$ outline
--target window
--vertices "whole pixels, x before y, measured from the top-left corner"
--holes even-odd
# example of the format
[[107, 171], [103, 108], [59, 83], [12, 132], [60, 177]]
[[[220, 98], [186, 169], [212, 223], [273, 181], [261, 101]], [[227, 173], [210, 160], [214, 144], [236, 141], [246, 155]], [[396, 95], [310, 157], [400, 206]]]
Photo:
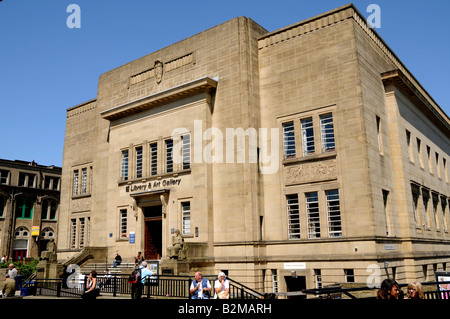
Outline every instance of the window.
[[430, 173], [434, 173], [432, 161], [431, 156], [431, 150], [429, 146], [427, 144], [426, 148], [427, 152], [427, 156], [429, 168]]
[[24, 187], [31, 187], [29, 188], [35, 187], [35, 183], [36, 175], [32, 174], [24, 173], [19, 173], [19, 181], [18, 185]]
[[421, 141], [418, 137], [416, 140], [417, 146], [417, 151], [419, 155], [420, 166], [423, 168], [424, 166], [422, 150], [422, 146]]
[[[443, 222], [443, 230], [446, 231], [447, 231], [447, 216], [446, 212], [447, 206], [447, 202], [446, 197], [443, 196], [442, 195], [440, 199], [441, 203], [442, 214]], [[0, 208], [1, 210], [1, 205]]]
[[58, 205], [56, 201], [52, 200], [43, 200], [42, 202], [41, 219], [44, 220], [56, 220], [56, 215], [57, 207]]
[[414, 162], [414, 158], [412, 146], [411, 139], [411, 134], [407, 129], [406, 132], [406, 138], [408, 151], [409, 159], [412, 162]]
[[440, 228], [440, 227], [438, 219], [438, 215], [439, 199], [439, 195], [435, 193], [432, 193], [432, 197], [433, 213], [434, 222], [437, 230], [438, 229]]
[[376, 125], [377, 133], [378, 143], [379, 153], [382, 154], [383, 154], [383, 142], [381, 128], [381, 121], [380, 117], [376, 116]]
[[321, 270], [319, 269], [314, 269], [314, 273], [315, 283], [316, 289], [321, 289], [322, 287], [322, 277]]
[[447, 167], [447, 161], [444, 157], [443, 160], [443, 167], [445, 179], [446, 183], [447, 182], [449, 181]]
[[5, 215], [4, 216], [6, 204], [6, 197], [2, 196], [0, 196], [0, 218], [4, 217]]
[[122, 151], [121, 164], [121, 180], [124, 181], [128, 180], [128, 166], [129, 152], [128, 150], [124, 150]]
[[190, 206], [190, 202], [183, 202], [181, 203], [182, 217], [182, 231], [183, 235], [187, 235], [191, 234], [191, 221]]
[[19, 197], [16, 202], [16, 208], [15, 210], [16, 218], [23, 219], [32, 219], [33, 215], [33, 211], [34, 201], [31, 199], [27, 197]]
[[189, 169], [190, 167], [190, 135], [188, 134], [182, 136], [182, 159], [183, 163], [182, 165], [182, 169]]
[[285, 159], [294, 158], [296, 154], [295, 143], [295, 142], [294, 122], [283, 123], [283, 143], [284, 157]]
[[81, 194], [86, 194], [87, 192], [87, 168], [84, 168], [80, 171], [82, 171], [82, 175], [81, 188]]
[[44, 181], [44, 189], [51, 190], [59, 190], [59, 183], [60, 179], [58, 177], [50, 176], [45, 176]]
[[136, 178], [141, 178], [143, 174], [143, 150], [142, 146], [138, 146], [140, 147], [136, 147]]
[[273, 293], [277, 293], [278, 291], [278, 282], [277, 271], [276, 269], [272, 269], [271, 271], [272, 275], [272, 281], [273, 289]]
[[330, 238], [337, 237], [341, 237], [342, 235], [341, 214], [340, 209], [340, 205], [339, 190], [330, 190], [325, 192], [326, 196], [327, 205], [328, 223], [328, 233]]
[[289, 239], [300, 239], [300, 220], [299, 209], [298, 196], [299, 195], [296, 194], [292, 195], [288, 195], [286, 196], [287, 204], [288, 226], [288, 231]]
[[351, 283], [355, 282], [354, 269], [344, 269], [345, 280], [346, 281], [344, 282]]
[[150, 171], [151, 175], [156, 175], [157, 173], [157, 143], [153, 143], [151, 144], [150, 145]]
[[7, 170], [0, 170], [0, 184], [8, 184], [9, 178], [9, 171]]
[[437, 173], [439, 178], [442, 178], [442, 174], [441, 169], [439, 162], [439, 155], [436, 151], [435, 153], [435, 161]]
[[76, 230], [77, 226], [76, 223], [76, 219], [71, 219], [70, 237], [70, 247], [71, 249], [75, 249], [76, 247]]
[[335, 150], [335, 142], [334, 131], [333, 118], [332, 113], [320, 116], [321, 137], [322, 143], [322, 149], [323, 153], [333, 151]]
[[83, 248], [85, 245], [85, 218], [80, 218], [79, 221], [79, 226], [80, 224], [79, 231], [79, 248]]
[[414, 220], [416, 223], [417, 226], [419, 222], [418, 215], [418, 202], [420, 194], [420, 190], [416, 187], [415, 186], [411, 186], [412, 190], [413, 212], [414, 216]]
[[79, 177], [79, 171], [77, 170], [75, 170], [73, 176], [73, 194], [74, 196], [78, 195], [78, 191]]
[[307, 156], [315, 153], [314, 137], [313, 122], [312, 118], [308, 118], [301, 120], [302, 137], [303, 149], [303, 156]]
[[121, 209], [120, 212], [120, 238], [123, 239], [127, 238], [127, 210], [125, 209]]
[[389, 209], [389, 201], [388, 203], [389, 197], [389, 191], [383, 189], [382, 191], [383, 201], [384, 213], [385, 217], [386, 231], [386, 236], [388, 236], [392, 235], [391, 230], [391, 226]]
[[50, 239], [54, 238], [54, 232], [51, 228], [47, 227], [43, 229], [40, 235], [41, 238], [46, 239]]
[[422, 190], [423, 209], [423, 226], [429, 227], [428, 218], [428, 209], [429, 195], [429, 191], [425, 190]]
[[320, 224], [319, 207], [318, 192], [312, 192], [310, 193], [306, 193], [306, 207], [308, 227], [308, 238], [312, 239], [313, 238], [320, 238]]
[[173, 172], [173, 140], [170, 139], [165, 141], [166, 147], [166, 173]]

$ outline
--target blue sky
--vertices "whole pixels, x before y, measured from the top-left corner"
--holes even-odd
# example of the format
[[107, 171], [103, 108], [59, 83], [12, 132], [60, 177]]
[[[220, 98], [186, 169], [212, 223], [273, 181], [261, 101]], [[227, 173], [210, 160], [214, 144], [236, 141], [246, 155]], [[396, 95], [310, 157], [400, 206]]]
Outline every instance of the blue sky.
[[[248, 16], [270, 32], [349, 3], [351, 1], [327, 0], [278, 0], [274, 1], [258, 0], [191, 1], [97, 0], [2, 0], [0, 7], [0, 159], [35, 161], [43, 165], [62, 165], [62, 159], [67, 108], [96, 97], [98, 79], [100, 74], [238, 16]], [[379, 34], [447, 114], [450, 114], [450, 31], [449, 23], [450, 11], [450, 1], [444, 0], [417, 1], [389, 0], [356, 0], [352, 2], [367, 19], [371, 13], [366, 11], [369, 4], [377, 4], [381, 10], [381, 27], [376, 29]], [[71, 13], [66, 11], [69, 4], [78, 4], [81, 10], [81, 28], [67, 28], [66, 21]]]

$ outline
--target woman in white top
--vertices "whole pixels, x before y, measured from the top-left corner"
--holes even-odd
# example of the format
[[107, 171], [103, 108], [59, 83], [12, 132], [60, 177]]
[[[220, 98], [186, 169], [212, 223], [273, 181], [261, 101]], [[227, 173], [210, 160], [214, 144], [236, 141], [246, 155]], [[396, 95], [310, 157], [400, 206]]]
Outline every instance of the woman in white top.
[[85, 300], [94, 299], [98, 296], [99, 292], [99, 290], [97, 284], [97, 274], [95, 270], [93, 270], [89, 275], [86, 282], [86, 289], [84, 293], [83, 293], [81, 297]]
[[214, 290], [215, 288], [215, 294], [214, 298], [217, 299], [228, 299], [229, 297], [229, 282], [226, 278], [226, 275], [222, 272], [221, 271], [218, 275], [218, 280], [215, 281]]

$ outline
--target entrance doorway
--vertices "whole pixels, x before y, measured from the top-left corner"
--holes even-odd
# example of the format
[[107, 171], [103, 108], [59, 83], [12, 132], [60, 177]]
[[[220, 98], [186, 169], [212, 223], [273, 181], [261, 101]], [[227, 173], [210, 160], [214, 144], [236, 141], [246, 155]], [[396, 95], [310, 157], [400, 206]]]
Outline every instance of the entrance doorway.
[[148, 260], [159, 260], [162, 255], [162, 205], [158, 205], [156, 206], [151, 206], [142, 208], [144, 216], [145, 227], [144, 238], [144, 258]]
[[[304, 289], [306, 289], [306, 277], [304, 276], [299, 276], [295, 277], [289, 276], [285, 276], [286, 286], [287, 288], [287, 292], [300, 292]], [[294, 296], [289, 296], [286, 298], [291, 299], [305, 299], [306, 297], [307, 296], [299, 295], [292, 295]]]

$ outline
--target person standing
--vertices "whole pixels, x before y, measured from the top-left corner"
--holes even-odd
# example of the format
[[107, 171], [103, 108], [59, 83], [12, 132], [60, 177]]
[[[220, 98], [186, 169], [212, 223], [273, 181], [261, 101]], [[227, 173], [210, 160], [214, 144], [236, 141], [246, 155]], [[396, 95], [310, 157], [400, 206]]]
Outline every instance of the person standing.
[[15, 280], [18, 274], [17, 270], [14, 265], [15, 264], [10, 263], [9, 266], [8, 274], [10, 278]]

